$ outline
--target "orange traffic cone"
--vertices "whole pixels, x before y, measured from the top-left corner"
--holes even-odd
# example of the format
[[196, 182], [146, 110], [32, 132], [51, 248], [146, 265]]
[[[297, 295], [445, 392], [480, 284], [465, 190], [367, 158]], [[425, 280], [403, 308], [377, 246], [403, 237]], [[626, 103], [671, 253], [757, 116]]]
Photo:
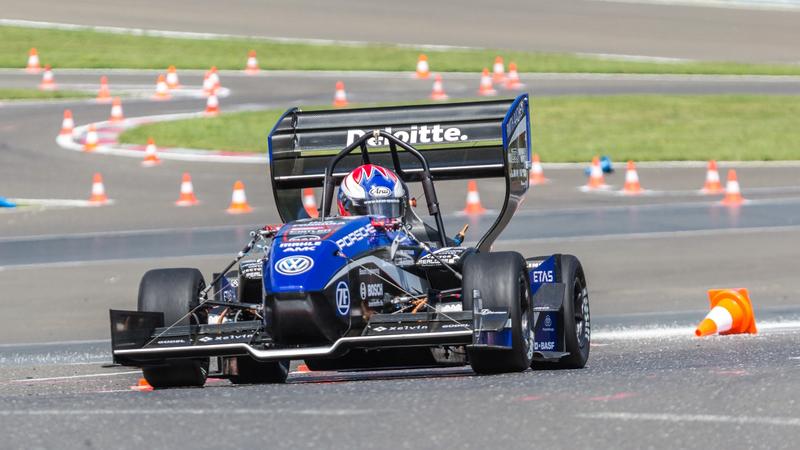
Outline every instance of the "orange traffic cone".
[[171, 98], [171, 95], [168, 88], [164, 74], [160, 74], [157, 80], [156, 91], [152, 98], [155, 100], [167, 100]]
[[302, 200], [304, 208], [309, 217], [316, 218], [320, 215], [319, 214], [317, 204], [315, 198], [314, 192], [312, 188], [304, 188], [302, 195]]
[[720, 180], [719, 171], [718, 173], [717, 165], [715, 160], [708, 161], [706, 177], [704, 185], [702, 189], [702, 193], [709, 194], [717, 194], [722, 192], [723, 190]]
[[605, 182], [603, 172], [599, 160], [599, 156], [593, 157], [589, 180], [588, 181], [584, 188], [586, 190], [594, 190], [607, 189], [608, 187]]
[[56, 85], [54, 80], [54, 76], [50, 65], [46, 65], [43, 74], [41, 83], [39, 85], [39, 89], [42, 90], [49, 91], [56, 90]]
[[517, 71], [517, 66], [515, 62], [511, 62], [509, 65], [509, 71], [506, 82], [506, 89], [514, 90], [518, 90], [523, 88], [524, 86], [519, 79], [519, 75]]
[[95, 206], [100, 206], [109, 203], [109, 199], [106, 195], [103, 182], [102, 177], [100, 173], [95, 173], [93, 177], [93, 181], [89, 203]]
[[433, 84], [432, 92], [429, 99], [436, 101], [441, 101], [449, 99], [443, 88], [442, 79], [441, 74], [435, 74], [435, 80]]
[[97, 134], [96, 129], [94, 124], [88, 124], [87, 130], [84, 142], [84, 152], [91, 152], [97, 149], [99, 139]]
[[244, 73], [249, 74], [257, 74], [260, 70], [256, 56], [256, 50], [250, 50], [248, 56]]
[[336, 85], [334, 98], [333, 103], [333, 107], [344, 107], [348, 106], [344, 84], [342, 81], [337, 81]]
[[137, 385], [131, 386], [130, 389], [132, 390], [146, 392], [152, 391], [154, 390], [153, 386], [149, 384], [145, 378], [140, 378], [138, 381]]
[[423, 54], [419, 54], [418, 61], [416, 67], [415, 77], [418, 79], [427, 79], [430, 73], [429, 70], [429, 66], [427, 56]]
[[213, 92], [215, 92], [219, 89], [221, 85], [220, 80], [216, 66], [212, 66], [209, 71], [209, 78], [211, 86], [212, 86]]
[[501, 84], [505, 82], [505, 69], [503, 59], [501, 56], [496, 56], [495, 61], [493, 67], [493, 72], [492, 74], [493, 82], [497, 84]]
[[543, 173], [543, 169], [541, 164], [539, 155], [534, 152], [531, 168], [529, 175], [529, 183], [532, 185], [539, 185], [544, 184], [548, 182]]
[[38, 74], [41, 70], [40, 62], [36, 48], [32, 48], [29, 50], [29, 54], [26, 68], [26, 72], [34, 74]]
[[167, 72], [166, 79], [167, 87], [170, 89], [178, 89], [181, 87], [177, 73], [175, 65], [170, 65]]
[[748, 291], [745, 287], [736, 289], [712, 289], [708, 291], [711, 310], [696, 328], [695, 335], [700, 337], [718, 333], [722, 335], [747, 333], [752, 334], [757, 334], [754, 314]]
[[206, 107], [204, 112], [205, 116], [215, 116], [219, 115], [219, 102], [216, 94], [213, 93], [207, 97]]
[[253, 210], [248, 203], [246, 197], [244, 185], [241, 181], [237, 180], [233, 187], [232, 201], [229, 207], [226, 211], [229, 214], [240, 214], [249, 213]]
[[157, 148], [153, 138], [149, 136], [147, 143], [145, 151], [145, 156], [141, 163], [142, 166], [146, 167], [150, 167], [161, 164], [161, 160], [157, 155]]
[[204, 76], [203, 87], [202, 87], [204, 96], [208, 96], [215, 92], [213, 82], [210, 76], [210, 72], [207, 71]]
[[636, 170], [634, 162], [630, 159], [627, 164], [627, 168], [625, 178], [625, 183], [622, 192], [628, 195], [634, 195], [641, 194], [643, 191], [640, 184], [638, 174]]
[[493, 88], [492, 79], [489, 75], [489, 72], [487, 68], [484, 68], [481, 77], [478, 95], [483, 96], [492, 96], [497, 95], [497, 91]]
[[65, 108], [63, 115], [62, 125], [60, 135], [71, 135], [73, 131], [74, 126], [74, 122], [71, 110]]
[[180, 187], [180, 192], [179, 199], [175, 203], [176, 206], [184, 207], [196, 205], [199, 203], [195, 195], [191, 178], [190, 174], [188, 172], [184, 172], [182, 176], [182, 181]]
[[721, 202], [724, 205], [734, 206], [741, 205], [744, 201], [740, 191], [740, 187], [738, 182], [736, 173], [734, 169], [729, 169], [725, 191], [725, 195]]
[[105, 76], [101, 76], [100, 81], [100, 87], [97, 94], [96, 101], [100, 103], [107, 103], [112, 101], [107, 77]]
[[119, 123], [124, 121], [124, 116], [120, 97], [114, 97], [111, 110], [109, 121], [113, 123]]
[[310, 373], [311, 371], [307, 365], [305, 364], [299, 364], [297, 368], [297, 372], [300, 373]]
[[478, 190], [476, 181], [472, 180], [469, 180], [468, 185], [468, 191], [466, 201], [466, 206], [462, 213], [473, 215], [482, 214], [486, 212], [485, 208], [481, 204]]

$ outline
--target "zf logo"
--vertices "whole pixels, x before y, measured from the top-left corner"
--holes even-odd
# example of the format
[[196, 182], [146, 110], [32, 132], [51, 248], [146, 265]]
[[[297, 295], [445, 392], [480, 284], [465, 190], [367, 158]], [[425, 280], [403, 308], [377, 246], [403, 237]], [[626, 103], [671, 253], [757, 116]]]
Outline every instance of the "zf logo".
[[348, 316], [350, 309], [350, 294], [348, 284], [344, 281], [340, 281], [337, 285], [335, 295], [337, 309], [337, 313], [342, 316]]

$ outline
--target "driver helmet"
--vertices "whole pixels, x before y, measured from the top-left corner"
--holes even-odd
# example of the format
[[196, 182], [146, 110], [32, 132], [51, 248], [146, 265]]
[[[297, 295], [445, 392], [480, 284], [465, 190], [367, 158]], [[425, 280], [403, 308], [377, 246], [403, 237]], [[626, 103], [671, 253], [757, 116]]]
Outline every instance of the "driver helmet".
[[374, 164], [366, 164], [358, 167], [349, 173], [341, 183], [338, 193], [338, 204], [340, 215], [345, 216], [353, 215], [357, 216], [370, 215], [396, 219], [403, 218], [408, 200], [407, 190], [403, 182], [392, 170]]

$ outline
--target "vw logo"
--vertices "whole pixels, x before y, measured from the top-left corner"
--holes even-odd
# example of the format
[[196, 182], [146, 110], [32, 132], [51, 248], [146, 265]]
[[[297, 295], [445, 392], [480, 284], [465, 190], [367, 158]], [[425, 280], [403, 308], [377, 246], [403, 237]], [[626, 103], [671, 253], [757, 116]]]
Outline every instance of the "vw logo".
[[276, 262], [274, 268], [278, 273], [289, 276], [301, 274], [306, 272], [312, 268], [314, 264], [313, 260], [307, 256], [292, 256], [283, 258]]
[[344, 281], [340, 281], [337, 285], [335, 295], [336, 301], [337, 311], [340, 315], [345, 316], [349, 314], [350, 308], [350, 294], [348, 284]]

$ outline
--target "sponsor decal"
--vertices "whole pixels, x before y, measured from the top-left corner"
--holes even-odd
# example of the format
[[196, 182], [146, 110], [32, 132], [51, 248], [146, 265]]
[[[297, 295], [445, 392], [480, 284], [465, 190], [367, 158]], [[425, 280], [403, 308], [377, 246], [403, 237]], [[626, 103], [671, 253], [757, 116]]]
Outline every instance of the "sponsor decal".
[[319, 241], [321, 240], [320, 236], [316, 235], [300, 235], [298, 236], [294, 236], [289, 238], [288, 240], [293, 242], [312, 241]]
[[557, 348], [556, 343], [558, 336], [555, 326], [556, 324], [556, 317], [554, 316], [555, 312], [549, 312], [545, 313], [538, 313], [539, 316], [544, 315], [544, 318], [538, 317], [539, 320], [535, 321], [537, 325], [534, 331], [535, 337], [534, 350], [541, 351], [555, 351]]
[[189, 343], [184, 339], [164, 339], [157, 341], [157, 344], [160, 345], [181, 344], [184, 344]]
[[216, 342], [224, 342], [238, 340], [249, 340], [252, 336], [249, 334], [235, 334], [231, 335], [225, 335], [205, 336], [198, 338], [198, 341], [203, 343]]
[[407, 267], [412, 266], [416, 263], [414, 258], [415, 252], [411, 250], [400, 249], [395, 252], [395, 256], [393, 262], [396, 265], [400, 267]]
[[348, 285], [345, 281], [341, 281], [336, 285], [335, 297], [336, 301], [337, 313], [342, 316], [347, 316], [350, 311], [350, 293]]
[[298, 256], [292, 256], [283, 258], [276, 262], [274, 267], [277, 272], [284, 275], [291, 276], [301, 274], [306, 272], [312, 268], [314, 264], [313, 260], [307, 256], [300, 255]]
[[[262, 279], [262, 265], [261, 261], [257, 260], [249, 260], [247, 261], [242, 261], [240, 264], [240, 273], [244, 278], [252, 280], [255, 279]], [[238, 285], [238, 279], [237, 282]]]
[[285, 252], [298, 252], [313, 251], [323, 243], [320, 241], [290, 241], [280, 243], [279, 246]]
[[367, 298], [367, 290], [366, 283], [362, 282], [361, 281], [359, 290], [361, 299], [363, 300]]
[[[449, 247], [436, 250], [433, 252], [438, 258], [448, 265], [452, 265], [457, 263], [467, 248], [461, 247]], [[435, 257], [429, 254], [426, 254], [417, 261], [417, 265], [424, 267], [436, 267], [442, 265]]]
[[367, 224], [355, 230], [347, 235], [336, 241], [336, 245], [341, 248], [345, 248], [351, 246], [374, 233], [375, 231], [371, 224]]
[[394, 325], [384, 326], [370, 327], [373, 332], [380, 333], [412, 332], [428, 331], [428, 324], [424, 324], [404, 325], [400, 325]]
[[387, 187], [381, 186], [372, 186], [369, 191], [369, 195], [372, 197], [388, 197], [392, 194], [392, 190]]
[[371, 284], [367, 284], [367, 297], [382, 297], [383, 295], [383, 284], [379, 283], [369, 283]]
[[537, 283], [553, 283], [555, 279], [554, 270], [534, 270], [531, 275], [532, 282]]
[[[425, 125], [412, 125], [409, 129], [393, 130], [392, 127], [385, 127], [383, 130], [404, 142], [411, 144], [424, 143], [439, 143], [464, 141], [469, 139], [467, 135], [462, 133], [461, 129], [457, 127], [449, 127], [443, 128], [439, 123], [431, 126]], [[347, 141], [346, 145], [350, 145], [356, 140], [372, 130], [367, 131], [359, 129], [351, 129], [347, 131]], [[383, 137], [378, 137], [377, 139], [373, 137], [367, 141], [367, 146], [383, 146], [387, 145]]]

